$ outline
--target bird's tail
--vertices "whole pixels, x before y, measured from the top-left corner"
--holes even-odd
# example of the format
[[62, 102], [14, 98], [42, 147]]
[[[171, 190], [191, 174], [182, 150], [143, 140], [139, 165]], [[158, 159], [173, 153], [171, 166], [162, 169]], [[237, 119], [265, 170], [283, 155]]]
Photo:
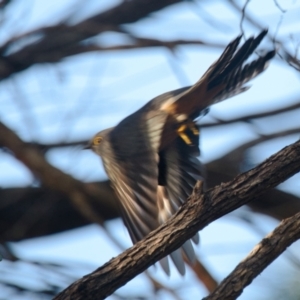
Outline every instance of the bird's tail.
[[178, 96], [178, 99], [174, 102], [173, 113], [179, 115], [196, 116], [205, 108], [215, 103], [226, 99], [245, 91], [250, 87], [245, 85], [245, 84], [262, 72], [267, 68], [269, 60], [275, 55], [275, 50], [270, 51], [246, 64], [248, 57], [253, 53], [267, 33], [267, 30], [263, 30], [257, 37], [251, 37], [239, 48], [240, 41], [242, 36], [238, 37], [227, 46], [221, 56], [193, 86]]

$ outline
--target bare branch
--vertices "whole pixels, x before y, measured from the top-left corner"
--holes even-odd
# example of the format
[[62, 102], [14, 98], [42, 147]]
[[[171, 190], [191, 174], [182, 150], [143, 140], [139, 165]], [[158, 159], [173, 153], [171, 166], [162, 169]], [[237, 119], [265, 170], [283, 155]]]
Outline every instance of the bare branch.
[[278, 2], [278, 0], [274, 0], [274, 3], [279, 10], [283, 13], [286, 13], [287, 11], [287, 10], [282, 8]]
[[[295, 70], [300, 71], [299, 66], [300, 63], [296, 56], [291, 55], [287, 48], [286, 49], [285, 43], [280, 41], [277, 38], [276, 43], [278, 45], [280, 45], [280, 51], [276, 52], [280, 58], [281, 58], [288, 63], [287, 64], [295, 69]], [[244, 21], [244, 19], [257, 28], [261, 30], [265, 27], [258, 21], [253, 17], [248, 14], [244, 11], [243, 10], [235, 0], [228, 0], [228, 4], [229, 2], [235, 10], [236, 9], [238, 12], [243, 14], [242, 20], [243, 19]], [[274, 43], [275, 38], [271, 38], [270, 33], [268, 35], [271, 41]], [[276, 36], [279, 29], [278, 26], [275, 33]], [[279, 24], [279, 26], [281, 22], [280, 20]]]
[[252, 120], [259, 119], [271, 116], [274, 116], [283, 113], [292, 111], [300, 108], [300, 99], [298, 99], [298, 103], [293, 104], [277, 109], [271, 109], [268, 111], [260, 113], [250, 114], [227, 120], [219, 119], [220, 118], [215, 118], [212, 116], [216, 122], [215, 123], [211, 123], [201, 122], [201, 128], [213, 127], [222, 125], [235, 123], [240, 122], [246, 122], [248, 123], [252, 121]]
[[[36, 63], [49, 62], [56, 62], [60, 60], [70, 52], [76, 52], [73, 48], [80, 47], [81, 42], [102, 32], [111, 30], [118, 31], [122, 31], [119, 26], [123, 24], [132, 23], [146, 17], [152, 13], [160, 10], [170, 5], [180, 2], [182, 0], [134, 0], [130, 1], [123, 1], [118, 5], [106, 11], [102, 12], [75, 25], [69, 25], [63, 22], [57, 25], [39, 29], [8, 42], [0, 47], [0, 79], [6, 78], [12, 74], [26, 69]], [[7, 54], [8, 51], [13, 43], [17, 43], [21, 39], [29, 37], [36, 37], [37, 41], [28, 45], [13, 53]]]
[[277, 228], [260, 242], [243, 261], [241, 261], [231, 274], [223, 280], [216, 290], [210, 295], [203, 299], [208, 300], [230, 300], [235, 299], [242, 293], [244, 288], [251, 283], [254, 278], [259, 274], [294, 242], [300, 238], [300, 213], [297, 214], [287, 219], [283, 220]]
[[[69, 48], [64, 49], [59, 51], [59, 54], [55, 56], [57, 61], [65, 57], [87, 52], [100, 51], [110, 51], [127, 50], [143, 48], [150, 47], [164, 47], [173, 50], [178, 46], [183, 45], [199, 45], [216, 48], [224, 49], [226, 45], [221, 43], [216, 43], [208, 42], [200, 40], [185, 40], [179, 39], [181, 40], [166, 41], [155, 39], [148, 39], [136, 38], [135, 43], [131, 44], [126, 44], [111, 46], [103, 47], [99, 45], [95, 44], [79, 44]], [[46, 62], [50, 59], [51, 60], [53, 56], [52, 51], [46, 55], [41, 57], [39, 62]]]

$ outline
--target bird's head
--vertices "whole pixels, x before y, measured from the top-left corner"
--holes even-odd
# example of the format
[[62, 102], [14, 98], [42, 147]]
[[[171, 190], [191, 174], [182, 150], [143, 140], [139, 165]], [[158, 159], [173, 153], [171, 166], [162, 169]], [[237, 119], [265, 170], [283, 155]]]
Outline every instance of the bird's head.
[[102, 151], [103, 144], [107, 138], [107, 136], [112, 129], [113, 128], [109, 128], [99, 132], [92, 138], [84, 149], [89, 149], [93, 150], [96, 154], [101, 155]]

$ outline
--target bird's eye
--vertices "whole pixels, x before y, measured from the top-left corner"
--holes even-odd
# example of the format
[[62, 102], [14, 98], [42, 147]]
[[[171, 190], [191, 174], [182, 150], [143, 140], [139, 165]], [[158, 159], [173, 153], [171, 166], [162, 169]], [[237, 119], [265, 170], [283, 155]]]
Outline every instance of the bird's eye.
[[93, 139], [93, 145], [99, 145], [101, 143], [102, 139], [102, 137], [98, 137], [100, 136], [96, 137]]

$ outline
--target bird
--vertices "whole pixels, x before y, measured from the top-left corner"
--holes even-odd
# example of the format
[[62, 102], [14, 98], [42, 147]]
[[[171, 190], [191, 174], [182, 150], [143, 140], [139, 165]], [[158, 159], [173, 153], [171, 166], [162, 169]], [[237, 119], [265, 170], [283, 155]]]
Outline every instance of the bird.
[[[247, 83], [266, 69], [270, 61], [275, 54], [275, 50], [271, 50], [247, 63], [248, 58], [253, 54], [263, 39], [267, 34], [268, 30], [263, 30], [255, 37], [250, 37], [239, 47], [243, 34], [239, 36], [229, 43], [217, 61], [212, 64], [204, 74], [194, 85], [181, 88], [160, 95], [151, 100], [138, 110], [125, 118], [116, 126], [98, 132], [90, 141], [87, 148], [91, 149], [102, 158], [103, 165], [118, 199], [121, 216], [133, 243], [140, 241], [150, 232], [158, 227], [174, 214], [190, 195], [197, 180], [205, 181], [204, 170], [198, 158], [200, 154], [199, 145], [199, 136], [200, 130], [197, 119], [206, 112], [209, 106], [246, 91], [250, 87]], [[185, 275], [184, 257], [193, 264], [195, 260], [195, 252], [192, 244], [189, 239], [181, 248], [170, 254], [172, 260], [180, 274]], [[169, 259], [166, 257], [159, 261], [166, 274], [170, 274]], [[199, 241], [198, 234], [191, 239], [196, 245]]]

